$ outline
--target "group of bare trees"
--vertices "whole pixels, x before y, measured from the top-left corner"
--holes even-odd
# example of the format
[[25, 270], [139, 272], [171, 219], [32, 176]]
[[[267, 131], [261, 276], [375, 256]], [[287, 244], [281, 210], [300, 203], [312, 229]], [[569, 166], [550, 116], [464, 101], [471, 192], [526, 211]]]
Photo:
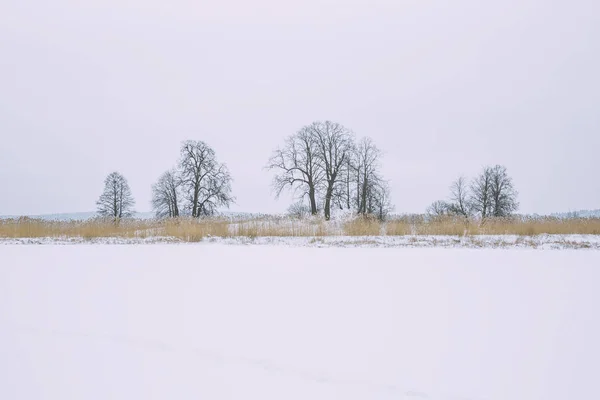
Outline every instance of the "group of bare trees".
[[[286, 139], [284, 145], [274, 151], [267, 165], [268, 169], [275, 171], [273, 186], [277, 197], [286, 189], [292, 190], [300, 200], [290, 208], [293, 213], [301, 214], [306, 206], [310, 214], [316, 215], [322, 212], [326, 220], [330, 220], [332, 208], [336, 207], [363, 216], [374, 216], [383, 220], [392, 208], [390, 200], [388, 183], [381, 177], [381, 152], [370, 138], [363, 138], [357, 141], [351, 131], [338, 123], [327, 121], [311, 123]], [[152, 188], [152, 208], [158, 218], [174, 218], [186, 215], [195, 218], [213, 215], [219, 207], [229, 207], [234, 201], [231, 185], [232, 179], [226, 165], [217, 160], [214, 150], [203, 141], [184, 141], [181, 146], [179, 161], [174, 168], [162, 174]], [[448, 201], [436, 201], [428, 209], [428, 214], [438, 216], [446, 215], [481, 218], [509, 216], [518, 209], [517, 193], [505, 167], [498, 165], [484, 168], [480, 175], [470, 182], [462, 176], [452, 184]], [[132, 216], [134, 201], [127, 180], [119, 173], [113, 172], [106, 178], [104, 191], [97, 202], [99, 215], [119, 219]]]
[[231, 185], [232, 179], [226, 165], [217, 160], [214, 150], [203, 141], [184, 141], [180, 150], [180, 158], [176, 167], [164, 173], [152, 187], [152, 206], [157, 218], [174, 218], [185, 215], [195, 218], [213, 215], [219, 206], [229, 207], [234, 201]]
[[330, 219], [332, 206], [350, 210], [362, 215], [377, 215], [382, 220], [391, 209], [388, 184], [381, 176], [380, 171], [381, 152], [368, 137], [356, 142], [352, 133], [346, 127], [334, 122], [313, 122], [287, 138], [283, 146], [275, 149], [266, 167], [277, 172], [272, 183], [277, 197], [286, 189], [292, 190], [302, 202], [307, 201], [311, 214], [316, 215], [322, 210], [326, 220]]
[[[217, 208], [222, 206], [227, 207], [234, 201], [231, 191], [231, 177], [226, 165], [217, 161], [214, 150], [203, 141], [186, 141], [181, 144], [180, 157], [176, 167], [162, 174], [158, 180], [152, 187], [152, 207], [155, 214], [158, 218], [174, 218], [185, 215], [195, 218], [212, 215], [216, 212]], [[99, 215], [103, 217], [110, 217], [116, 220], [132, 216], [133, 212], [134, 201], [127, 180], [117, 172], [113, 172], [106, 178], [104, 191], [97, 202], [97, 210]]]
[[462, 176], [450, 186], [450, 196], [448, 201], [436, 201], [427, 210], [429, 215], [440, 216], [444, 215], [461, 216], [467, 218], [475, 216], [483, 220], [490, 217], [506, 217], [512, 215], [518, 208], [519, 204], [517, 200], [518, 193], [515, 189], [511, 178], [507, 173], [506, 167], [499, 165], [491, 167], [485, 167], [479, 176], [469, 182]]

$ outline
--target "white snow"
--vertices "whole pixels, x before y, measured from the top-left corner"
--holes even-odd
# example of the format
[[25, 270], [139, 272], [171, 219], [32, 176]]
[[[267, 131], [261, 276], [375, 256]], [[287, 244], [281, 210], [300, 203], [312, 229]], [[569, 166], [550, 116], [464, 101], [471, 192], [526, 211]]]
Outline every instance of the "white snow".
[[144, 238], [121, 238], [117, 237], [99, 238], [66, 237], [30, 238], [0, 238], [0, 245], [70, 245], [93, 244], [116, 244], [121, 245], [170, 243], [195, 246], [209, 244], [248, 245], [273, 245], [295, 247], [395, 247], [421, 247], [468, 248], [486, 249], [497, 248], [570, 249], [583, 249], [600, 250], [600, 235], [544, 235], [530, 236], [508, 235], [443, 236], [425, 235], [385, 236], [323, 236], [301, 237], [252, 237], [238, 236], [226, 238], [216, 237], [207, 237], [199, 242], [188, 243], [172, 237], [151, 236]]
[[0, 245], [0, 399], [258, 399], [263, 400], [312, 399], [582, 400], [600, 398], [597, 379], [600, 368], [600, 290], [600, 252], [571, 250], [394, 248], [320, 248], [208, 244], [195, 246], [169, 245], [135, 246], [46, 246]]

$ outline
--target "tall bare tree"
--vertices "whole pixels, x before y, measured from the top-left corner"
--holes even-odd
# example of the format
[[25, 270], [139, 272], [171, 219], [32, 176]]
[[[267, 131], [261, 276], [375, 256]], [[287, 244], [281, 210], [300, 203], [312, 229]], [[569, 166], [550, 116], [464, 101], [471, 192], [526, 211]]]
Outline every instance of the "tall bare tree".
[[355, 167], [356, 171], [357, 187], [357, 213], [365, 215], [370, 211], [368, 205], [368, 200], [372, 200], [373, 196], [377, 195], [381, 180], [378, 175], [380, 152], [373, 142], [370, 138], [362, 138], [356, 147], [356, 163]]
[[491, 186], [492, 184], [492, 168], [488, 167], [485, 167], [479, 176], [475, 178], [471, 185], [471, 193], [470, 202], [474, 211], [478, 213], [483, 220], [491, 215], [492, 202]]
[[340, 178], [340, 174], [345, 166], [353, 148], [353, 138], [349, 130], [337, 123], [329, 121], [323, 122], [315, 122], [308, 126], [308, 130], [316, 142], [317, 153], [317, 157], [323, 170], [325, 187], [324, 212], [325, 219], [329, 220], [331, 216], [331, 205], [336, 186]]
[[235, 200], [231, 193], [231, 177], [225, 164], [219, 163], [216, 158], [214, 150], [202, 141], [186, 141], [181, 146], [179, 168], [182, 192], [187, 202], [187, 206], [192, 217], [196, 218], [214, 214], [219, 206], [229, 207]]
[[317, 139], [313, 136], [309, 127], [304, 127], [299, 131], [286, 139], [284, 147], [276, 149], [267, 164], [267, 168], [278, 171], [273, 180], [273, 188], [276, 193], [276, 197], [279, 197], [284, 189], [289, 187], [302, 198], [308, 197], [310, 206], [311, 214], [316, 215], [318, 211], [317, 202], [317, 192], [322, 184], [324, 175], [322, 165], [318, 156]]
[[117, 220], [132, 216], [133, 212], [133, 207], [135, 203], [130, 188], [126, 179], [119, 172], [113, 172], [106, 177], [104, 184], [104, 189], [96, 204], [97, 204], [97, 211], [100, 216], [107, 217], [111, 217]]
[[372, 215], [376, 215], [379, 220], [383, 221], [393, 209], [393, 206], [391, 202], [389, 186], [388, 182], [379, 178], [372, 184], [369, 196], [368, 213]]
[[176, 171], [170, 170], [161, 175], [159, 179], [152, 187], [152, 206], [157, 218], [176, 218], [180, 216], [180, 193], [181, 180], [177, 175]]
[[512, 180], [508, 175], [506, 167], [500, 165], [496, 165], [490, 169], [491, 171], [490, 187], [491, 207], [491, 214], [495, 217], [504, 217], [509, 216], [517, 210], [519, 205], [517, 201], [517, 196], [518, 194], [514, 187]]
[[375, 215], [382, 220], [393, 208], [390, 201], [389, 185], [382, 177], [380, 173], [380, 166], [381, 152], [370, 138], [363, 138], [353, 146], [345, 165], [341, 171], [339, 182], [334, 191], [334, 197], [337, 203], [342, 209], [344, 204], [347, 209], [353, 209], [358, 215]]

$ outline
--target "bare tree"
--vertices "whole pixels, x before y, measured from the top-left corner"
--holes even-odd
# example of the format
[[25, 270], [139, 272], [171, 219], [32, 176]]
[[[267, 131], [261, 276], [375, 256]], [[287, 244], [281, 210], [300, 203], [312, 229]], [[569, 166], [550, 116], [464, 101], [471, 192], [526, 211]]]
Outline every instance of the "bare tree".
[[509, 216], [518, 209], [517, 195], [518, 194], [513, 185], [512, 180], [507, 173], [506, 167], [499, 165], [492, 167], [485, 167], [480, 176], [475, 179], [471, 186], [471, 203], [474, 210], [479, 213], [482, 219], [489, 217], [504, 217]]
[[106, 177], [104, 184], [104, 190], [96, 204], [98, 214], [103, 217], [111, 217], [117, 220], [132, 216], [133, 212], [133, 207], [135, 203], [129, 186], [127, 181], [119, 172], [113, 172]]
[[472, 205], [470, 201], [469, 194], [469, 190], [468, 186], [467, 181], [464, 177], [460, 177], [450, 186], [451, 193], [449, 207], [449, 211], [453, 214], [462, 216], [467, 218], [471, 215], [472, 209]]
[[334, 122], [326, 121], [324, 122], [315, 122], [308, 126], [308, 130], [316, 142], [317, 151], [316, 155], [323, 170], [325, 191], [324, 211], [325, 219], [329, 220], [331, 216], [331, 205], [336, 186], [340, 178], [340, 174], [345, 166], [353, 148], [353, 139], [351, 133], [343, 126]]
[[450, 206], [447, 202], [439, 200], [434, 202], [427, 208], [426, 213], [429, 215], [433, 217], [437, 217], [449, 215], [449, 210]]
[[491, 215], [492, 202], [492, 196], [491, 192], [492, 180], [492, 168], [488, 167], [485, 167], [481, 174], [471, 183], [471, 191], [470, 202], [474, 211], [478, 213], [483, 220]]
[[352, 155], [348, 158], [346, 162], [345, 174], [346, 174], [344, 181], [344, 188], [342, 189], [343, 197], [341, 196], [339, 197], [345, 198], [346, 207], [349, 211], [351, 209], [352, 195], [352, 176], [353, 176], [352, 172], [356, 163], [354, 158], [354, 154], [350, 154]]
[[317, 154], [317, 142], [308, 127], [304, 127], [299, 131], [286, 139], [284, 147], [275, 150], [268, 163], [267, 168], [278, 171], [273, 180], [273, 188], [276, 193], [276, 197], [279, 197], [283, 190], [288, 187], [300, 194], [300, 198], [308, 197], [310, 206], [311, 214], [316, 215], [318, 211], [317, 202], [317, 192], [323, 181], [323, 169]]
[[383, 221], [393, 209], [393, 205], [391, 203], [389, 186], [387, 182], [380, 179], [376, 180], [376, 185], [372, 186], [369, 198], [369, 207], [368, 209], [370, 214], [377, 215], [377, 218], [381, 221]]
[[186, 141], [182, 143], [179, 165], [179, 172], [182, 190], [190, 213], [193, 218], [214, 214], [217, 208], [221, 206], [228, 207], [235, 201], [231, 193], [231, 177], [225, 164], [220, 163], [216, 160], [215, 151], [202, 141]]
[[490, 168], [491, 172], [490, 186], [491, 208], [491, 214], [495, 217], [504, 217], [509, 216], [518, 209], [517, 195], [518, 194], [513, 185], [512, 180], [508, 175], [506, 167], [499, 165]]
[[180, 192], [181, 181], [177, 175], [176, 171], [171, 170], [164, 173], [152, 187], [152, 206], [157, 218], [176, 218], [180, 216]]
[[355, 166], [357, 183], [357, 214], [367, 215], [371, 210], [368, 204], [379, 192], [381, 179], [378, 175], [380, 152], [369, 137], [361, 139], [356, 147], [355, 158], [356, 162]]
[[380, 166], [381, 152], [370, 138], [363, 138], [357, 144], [353, 145], [345, 165], [341, 171], [339, 182], [334, 191], [334, 198], [341, 209], [344, 205], [349, 209], [353, 209], [358, 214], [364, 216], [375, 215], [382, 220], [393, 209], [390, 200], [388, 183], [382, 178], [379, 170]]

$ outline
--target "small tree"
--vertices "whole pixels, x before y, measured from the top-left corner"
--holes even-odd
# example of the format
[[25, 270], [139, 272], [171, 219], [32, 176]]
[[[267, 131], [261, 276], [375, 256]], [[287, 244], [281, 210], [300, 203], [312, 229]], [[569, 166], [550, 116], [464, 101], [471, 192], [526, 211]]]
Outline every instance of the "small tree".
[[104, 190], [97, 202], [97, 211], [100, 216], [105, 217], [111, 217], [117, 220], [128, 217], [133, 216], [133, 207], [135, 203], [130, 188], [126, 179], [119, 172], [110, 173], [105, 180], [105, 185]]
[[434, 217], [438, 217], [445, 216], [450, 214], [449, 210], [450, 206], [447, 202], [438, 200], [434, 202], [427, 208], [426, 212], [429, 216]]
[[180, 190], [181, 182], [176, 172], [171, 170], [164, 173], [152, 187], [152, 207], [157, 218], [177, 218], [180, 214]]
[[287, 215], [291, 217], [301, 219], [307, 217], [311, 215], [311, 210], [310, 206], [307, 205], [301, 200], [295, 203], [294, 203], [289, 206], [287, 211]]

